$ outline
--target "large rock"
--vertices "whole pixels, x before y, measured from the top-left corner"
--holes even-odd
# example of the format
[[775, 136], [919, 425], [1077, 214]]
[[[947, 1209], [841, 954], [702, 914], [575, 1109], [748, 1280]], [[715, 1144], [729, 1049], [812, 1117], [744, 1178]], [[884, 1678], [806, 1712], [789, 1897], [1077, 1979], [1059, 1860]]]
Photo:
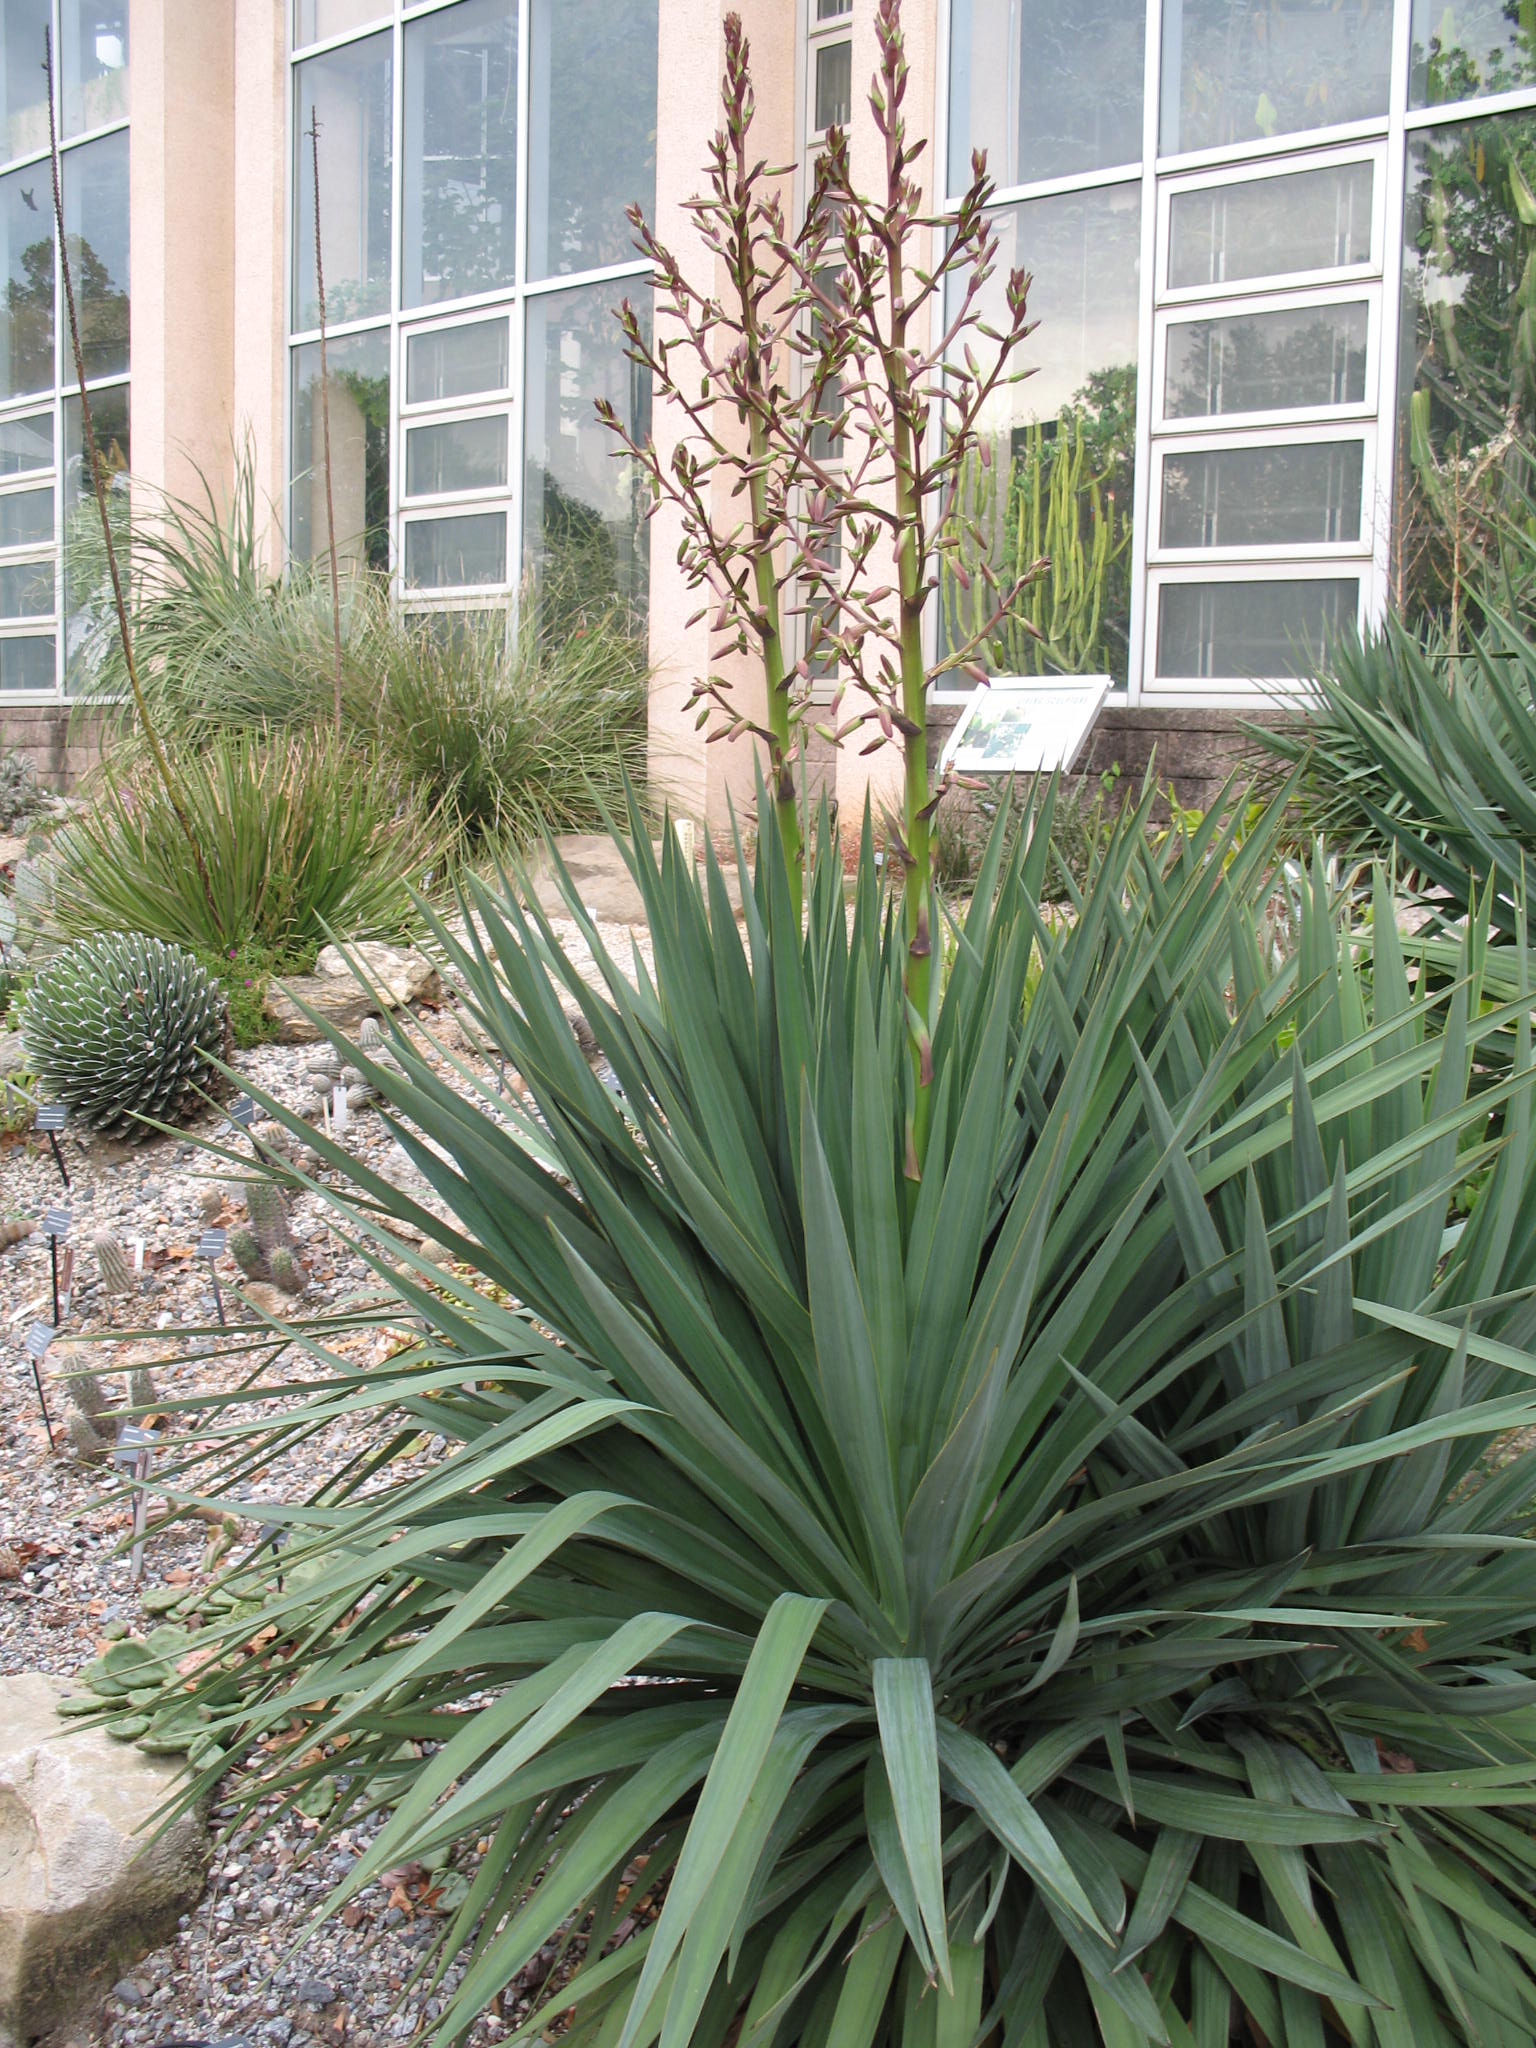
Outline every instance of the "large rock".
[[173, 1932], [178, 1916], [199, 1898], [205, 1879], [207, 1851], [203, 1819], [189, 1811], [161, 1834], [143, 1833], [176, 1782], [181, 1760], [148, 1757], [97, 1728], [86, 1730], [57, 1716], [56, 1701], [71, 1689], [66, 1681], [39, 1673], [0, 1678], [0, 2048], [17, 2048], [66, 2021], [83, 2002]]
[[[300, 1000], [322, 1014], [341, 1032], [354, 1032], [366, 1016], [421, 1001], [434, 1002], [441, 999], [441, 985], [432, 963], [416, 950], [365, 940], [342, 949], [329, 945], [318, 954], [315, 974], [293, 978], [269, 988], [264, 1003], [265, 1013], [277, 1023], [280, 1042], [295, 1044], [319, 1041], [321, 1032], [299, 1006]], [[361, 982], [344, 955], [355, 958], [364, 978]]]

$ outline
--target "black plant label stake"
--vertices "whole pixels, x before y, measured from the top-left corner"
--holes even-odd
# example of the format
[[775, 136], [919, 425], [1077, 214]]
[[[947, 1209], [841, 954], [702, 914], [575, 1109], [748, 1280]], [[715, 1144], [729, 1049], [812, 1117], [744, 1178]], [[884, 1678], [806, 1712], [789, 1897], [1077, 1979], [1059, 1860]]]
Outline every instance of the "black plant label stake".
[[54, 1160], [66, 1191], [72, 1186], [63, 1155], [58, 1136], [66, 1127], [68, 1119], [67, 1105], [60, 1103], [39, 1105], [34, 1120], [34, 1130], [47, 1136]]
[[59, 1207], [51, 1207], [45, 1212], [41, 1226], [43, 1233], [49, 1237], [50, 1247], [54, 1328], [58, 1328], [62, 1320], [60, 1293], [60, 1274], [59, 1245], [68, 1237], [72, 1219], [70, 1210]]
[[202, 1233], [197, 1246], [197, 1255], [209, 1262], [217, 1315], [221, 1327], [228, 1327], [216, 1265], [217, 1260], [224, 1254], [227, 1244], [227, 1232], [221, 1228], [210, 1228]]
[[57, 1446], [40, 1368], [54, 1335], [54, 1330], [47, 1324], [39, 1321], [33, 1323], [24, 1341], [24, 1349], [30, 1363], [42, 1415], [45, 1424], [50, 1452], [56, 1451]]

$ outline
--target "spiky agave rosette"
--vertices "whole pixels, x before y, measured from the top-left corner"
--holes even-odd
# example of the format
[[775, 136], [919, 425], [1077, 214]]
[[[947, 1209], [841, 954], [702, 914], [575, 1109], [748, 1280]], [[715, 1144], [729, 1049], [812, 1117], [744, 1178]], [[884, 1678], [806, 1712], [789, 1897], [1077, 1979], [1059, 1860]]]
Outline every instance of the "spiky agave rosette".
[[151, 1123], [173, 1121], [190, 1096], [213, 1079], [210, 1063], [227, 1048], [227, 1007], [221, 986], [185, 949], [141, 934], [123, 933], [86, 938], [63, 951], [38, 974], [27, 999], [24, 1036], [29, 1062], [44, 1097], [62, 1102], [90, 1127], [116, 1136], [142, 1136]]

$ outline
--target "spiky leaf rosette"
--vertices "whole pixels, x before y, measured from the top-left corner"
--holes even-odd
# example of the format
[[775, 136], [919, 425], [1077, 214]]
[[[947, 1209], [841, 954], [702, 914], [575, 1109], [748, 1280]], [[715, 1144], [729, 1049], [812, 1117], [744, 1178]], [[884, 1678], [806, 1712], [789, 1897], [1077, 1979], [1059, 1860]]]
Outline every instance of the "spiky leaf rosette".
[[141, 934], [105, 934], [73, 944], [38, 974], [28, 999], [24, 1035], [29, 1061], [43, 1094], [64, 1104], [92, 1128], [129, 1137], [145, 1134], [147, 1121], [172, 1121], [191, 1092], [209, 1079], [209, 1061], [223, 1051], [227, 1036], [226, 1005], [221, 987], [185, 949]]

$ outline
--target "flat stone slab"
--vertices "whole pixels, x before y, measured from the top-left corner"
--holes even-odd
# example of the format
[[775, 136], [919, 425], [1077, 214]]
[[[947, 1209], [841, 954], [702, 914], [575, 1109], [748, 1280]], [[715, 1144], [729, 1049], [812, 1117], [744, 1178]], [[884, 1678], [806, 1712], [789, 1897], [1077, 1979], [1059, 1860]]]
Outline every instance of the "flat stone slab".
[[[431, 1003], [441, 999], [441, 985], [431, 961], [413, 948], [392, 946], [378, 941], [363, 941], [343, 949], [327, 945], [318, 956], [314, 975], [294, 977], [268, 988], [263, 1012], [277, 1024], [280, 1043], [295, 1044], [318, 1042], [323, 1034], [299, 1006], [301, 1002], [320, 1012], [337, 1030], [354, 1033], [365, 1017], [420, 1001]], [[344, 954], [356, 960], [364, 978], [361, 982]]]
[[162, 1834], [145, 1832], [184, 1768], [180, 1759], [151, 1757], [95, 1728], [86, 1729], [57, 1715], [56, 1701], [78, 1687], [52, 1675], [25, 1673], [0, 1679], [0, 2048], [16, 2048], [63, 2024], [92, 1996], [167, 1937], [204, 1888], [207, 1856], [206, 1830], [198, 1813], [184, 1813]]

